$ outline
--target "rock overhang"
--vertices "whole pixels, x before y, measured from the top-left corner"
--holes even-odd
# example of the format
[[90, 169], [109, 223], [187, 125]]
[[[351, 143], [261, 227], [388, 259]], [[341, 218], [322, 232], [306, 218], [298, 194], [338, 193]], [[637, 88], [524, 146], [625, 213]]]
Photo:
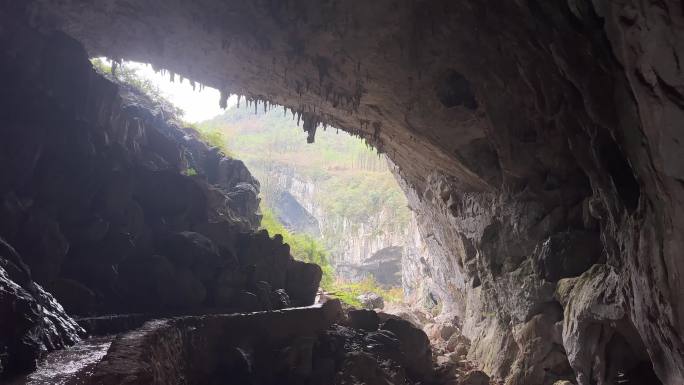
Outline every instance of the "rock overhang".
[[[602, 240], [602, 260], [618, 269], [629, 318], [645, 343], [656, 371], [665, 382], [672, 385], [684, 378], [682, 358], [684, 311], [677, 274], [684, 270], [676, 251], [684, 242], [676, 233], [684, 224], [684, 210], [677, 197], [683, 194], [675, 156], [682, 153], [676, 123], [682, 121], [682, 73], [675, 70], [682, 53], [682, 17], [674, 1], [658, 5], [616, 4], [605, 1], [578, 3], [443, 1], [287, 1], [171, 2], [98, 1], [89, 3], [36, 0], [26, 3], [34, 25], [66, 31], [83, 43], [91, 54], [144, 61], [230, 93], [242, 94], [249, 100], [284, 105], [303, 118], [309, 132], [321, 121], [363, 137], [392, 158], [423, 228], [430, 233], [437, 257], [427, 263], [433, 270], [431, 278], [446, 302], [464, 301], [461, 317], [481, 305], [485, 310], [510, 299], [498, 279], [526, 273], [537, 246], [568, 229], [587, 231]], [[513, 347], [511, 331], [499, 324], [505, 353], [525, 362]], [[490, 371], [502, 376], [538, 375], [513, 373], [493, 363]], [[524, 303], [547, 301], [527, 292]], [[575, 361], [578, 373], [591, 363]], [[501, 309], [500, 319], [510, 319], [510, 312]], [[486, 352], [476, 358], [487, 361]]]

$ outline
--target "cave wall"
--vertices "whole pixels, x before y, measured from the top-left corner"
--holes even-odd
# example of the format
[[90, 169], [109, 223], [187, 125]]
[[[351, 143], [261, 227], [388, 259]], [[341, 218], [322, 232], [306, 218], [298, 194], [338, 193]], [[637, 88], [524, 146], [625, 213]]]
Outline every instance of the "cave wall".
[[[36, 361], [48, 352], [76, 343], [84, 333], [72, 317], [115, 314], [145, 313], [147, 317], [216, 312], [253, 311], [313, 304], [322, 273], [319, 266], [294, 260], [282, 238], [259, 230], [259, 185], [241, 161], [228, 157], [197, 139], [199, 134], [178, 124], [168, 105], [152, 100], [137, 89], [94, 70], [81, 43], [59, 31], [41, 32], [0, 10], [0, 77], [5, 79], [0, 94], [0, 255], [0, 380], [35, 368]], [[186, 175], [191, 167], [196, 175]]]
[[[19, 4], [3, 3], [10, 12], [26, 15], [36, 27], [61, 29], [84, 43], [90, 54], [142, 61], [254, 101], [285, 105], [304, 120], [304, 128], [312, 134], [320, 121], [365, 137], [392, 159], [432, 252], [426, 273], [445, 311], [457, 316], [472, 341], [470, 355], [490, 373], [506, 379], [509, 384], [539, 384], [570, 376], [580, 384], [611, 383], [617, 372], [638, 365], [630, 361], [649, 360], [662, 383], [670, 385], [684, 383], [684, 320], [682, 236], [684, 225], [682, 147], [684, 105], [682, 69], [684, 11], [681, 2], [670, 0], [644, 3], [630, 0], [560, 1], [333, 1], [303, 0], [275, 1], [146, 1], [106, 0], [89, 2], [35, 0]], [[625, 357], [612, 363], [616, 351], [630, 351]]]

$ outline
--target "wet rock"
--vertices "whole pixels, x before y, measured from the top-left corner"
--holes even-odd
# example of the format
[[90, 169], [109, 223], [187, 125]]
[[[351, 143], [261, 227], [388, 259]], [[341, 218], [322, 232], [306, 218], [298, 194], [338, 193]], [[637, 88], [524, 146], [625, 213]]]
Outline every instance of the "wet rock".
[[0, 314], [0, 344], [3, 348], [3, 353], [0, 357], [0, 378], [34, 369], [37, 360], [47, 352], [76, 343], [83, 331], [64, 311], [60, 304], [48, 293], [32, 280], [30, 273], [15, 250], [0, 238]]
[[384, 308], [384, 299], [380, 296], [374, 293], [365, 293], [358, 296], [357, 298], [364, 308], [370, 310], [376, 309], [380, 309]]
[[277, 289], [272, 292], [270, 297], [270, 301], [274, 309], [283, 309], [291, 306], [291, 302], [288, 293], [283, 289]]

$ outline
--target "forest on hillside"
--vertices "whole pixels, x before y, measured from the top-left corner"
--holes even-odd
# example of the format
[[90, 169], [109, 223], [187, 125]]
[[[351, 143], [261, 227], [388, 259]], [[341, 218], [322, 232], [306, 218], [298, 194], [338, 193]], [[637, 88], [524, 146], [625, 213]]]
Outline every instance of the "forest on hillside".
[[387, 223], [378, 224], [378, 228], [402, 226], [408, 223], [410, 216], [405, 197], [388, 169], [386, 159], [363, 141], [344, 132], [329, 128], [317, 132], [315, 144], [306, 144], [306, 135], [292, 117], [279, 108], [273, 109], [265, 113], [258, 108], [256, 115], [254, 109], [232, 107], [222, 115], [198, 125], [200, 131], [217, 142], [223, 141], [228, 152], [243, 160], [262, 185], [262, 192], [267, 203], [271, 192], [268, 188], [273, 184], [269, 180], [271, 169], [284, 166], [293, 169], [301, 176], [315, 183], [319, 192], [317, 196], [319, 205], [328, 213], [344, 217], [355, 223], [363, 222], [379, 210], [389, 208]]
[[[379, 291], [389, 300], [401, 300], [401, 288], [390, 291], [380, 289], [370, 276], [356, 283], [341, 282], [330, 264], [336, 264], [351, 242], [350, 235], [372, 232], [369, 236], [382, 237], [384, 232], [392, 232], [395, 240], [398, 234], [405, 234], [408, 230], [411, 215], [404, 195], [389, 169], [386, 158], [362, 140], [337, 129], [318, 130], [315, 143], [306, 143], [306, 135], [293, 117], [280, 107], [265, 112], [261, 109], [239, 108], [235, 106], [216, 118], [201, 123], [195, 126], [207, 140], [220, 147], [227, 153], [244, 161], [252, 173], [261, 183], [263, 226], [271, 233], [283, 233], [291, 248], [294, 257], [322, 264], [327, 274], [323, 286], [341, 292]], [[278, 217], [275, 203], [283, 188], [282, 173], [288, 173], [312, 188], [311, 201], [303, 203], [309, 211], [317, 211], [318, 216], [327, 218], [320, 222], [320, 234], [306, 234], [284, 226]], [[349, 292], [344, 295], [349, 302], [354, 302], [354, 296]]]

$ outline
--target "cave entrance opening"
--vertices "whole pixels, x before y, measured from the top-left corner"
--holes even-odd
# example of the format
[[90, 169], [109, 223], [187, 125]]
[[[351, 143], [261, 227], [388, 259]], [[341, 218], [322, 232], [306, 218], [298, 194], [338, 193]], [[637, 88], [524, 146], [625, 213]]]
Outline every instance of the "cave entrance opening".
[[[317, 126], [315, 141], [308, 140], [301, 127], [301, 116], [282, 107], [257, 101], [247, 101], [236, 95], [223, 95], [218, 91], [147, 64], [132, 62], [113, 62], [104, 57], [90, 60], [100, 72], [112, 74], [125, 83], [139, 89], [177, 116], [180, 124], [196, 132], [201, 139], [227, 156], [243, 161], [260, 185], [261, 226], [272, 236], [280, 234], [289, 245], [294, 258], [319, 265], [323, 268], [322, 294], [339, 298], [351, 305], [369, 308], [383, 308], [385, 304], [401, 305], [404, 299], [402, 284], [402, 261], [407, 253], [416, 254], [419, 235], [405, 196], [398, 184], [385, 155], [379, 153], [364, 139], [327, 126]], [[186, 174], [195, 176], [198, 172], [189, 165]]]

